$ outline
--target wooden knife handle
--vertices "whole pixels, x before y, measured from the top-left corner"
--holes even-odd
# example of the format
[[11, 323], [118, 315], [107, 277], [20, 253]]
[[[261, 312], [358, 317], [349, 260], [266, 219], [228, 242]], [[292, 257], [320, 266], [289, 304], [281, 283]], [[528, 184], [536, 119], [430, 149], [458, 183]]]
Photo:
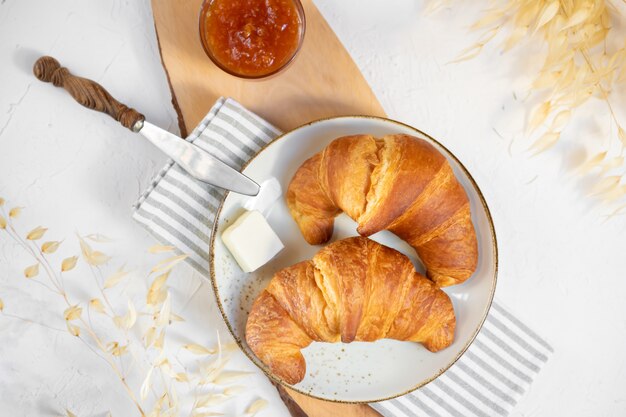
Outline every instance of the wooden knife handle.
[[115, 99], [99, 84], [92, 80], [75, 76], [71, 74], [67, 68], [61, 66], [55, 58], [48, 56], [43, 56], [36, 61], [33, 67], [33, 73], [40, 80], [46, 82], [52, 82], [55, 86], [64, 88], [79, 103], [85, 107], [108, 114], [127, 128], [135, 132], [139, 131], [143, 125], [145, 118], [141, 113], [121, 103]]

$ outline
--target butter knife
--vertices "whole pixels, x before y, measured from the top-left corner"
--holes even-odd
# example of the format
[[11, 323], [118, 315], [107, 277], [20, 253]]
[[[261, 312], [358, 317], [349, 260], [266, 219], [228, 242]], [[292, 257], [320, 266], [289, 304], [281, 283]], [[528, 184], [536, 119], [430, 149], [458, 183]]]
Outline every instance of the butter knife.
[[43, 56], [36, 61], [33, 68], [34, 75], [40, 80], [46, 82], [52, 82], [55, 86], [65, 88], [77, 102], [85, 107], [108, 114], [125, 127], [136, 133], [140, 133], [174, 161], [194, 178], [209, 184], [241, 194], [253, 196], [259, 194], [259, 185], [224, 162], [187, 141], [165, 130], [146, 121], [144, 115], [114, 99], [100, 84], [88, 79], [72, 75], [67, 68], [61, 66], [55, 58], [48, 56]]

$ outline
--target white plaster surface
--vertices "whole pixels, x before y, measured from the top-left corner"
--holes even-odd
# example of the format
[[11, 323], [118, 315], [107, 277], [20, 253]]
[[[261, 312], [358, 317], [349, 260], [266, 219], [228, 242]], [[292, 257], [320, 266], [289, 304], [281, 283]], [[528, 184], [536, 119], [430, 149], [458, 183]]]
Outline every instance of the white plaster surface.
[[[564, 132], [564, 140], [552, 150], [531, 159], [523, 133], [528, 75], [540, 63], [534, 50], [524, 49], [503, 55], [494, 47], [488, 47], [476, 60], [446, 65], [478, 36], [467, 29], [480, 7], [463, 4], [424, 17], [422, 3], [411, 0], [319, 0], [315, 1], [365, 75], [389, 116], [417, 127], [440, 140], [465, 163], [484, 192], [495, 221], [500, 251], [500, 269], [497, 298], [554, 345], [556, 353], [511, 415], [516, 416], [626, 416], [626, 303], [625, 216], [604, 220], [607, 210], [588, 197], [589, 185], [571, 169], [583, 156], [607, 144], [614, 128], [602, 103], [593, 102], [576, 112], [577, 121]], [[74, 234], [102, 233], [117, 239], [105, 249], [140, 272], [155, 263], [144, 251], [154, 241], [130, 218], [131, 206], [166, 159], [147, 142], [118, 126], [112, 119], [80, 108], [62, 91], [36, 81], [29, 71], [35, 57], [43, 53], [55, 56], [75, 72], [101, 82], [115, 96], [140, 110], [154, 123], [176, 132], [177, 126], [167, 82], [161, 66], [148, 1], [0, 0], [0, 195], [13, 204], [27, 207], [19, 223], [25, 228], [47, 225], [50, 239], [66, 239], [58, 258], [78, 252]], [[68, 334], [0, 315], [0, 416], [58, 415], [67, 407], [79, 416], [132, 416], [137, 414], [105, 364]], [[63, 330], [62, 304], [44, 289], [25, 280], [21, 272], [30, 261], [17, 246], [0, 235], [0, 295], [6, 311]], [[181, 330], [197, 341], [210, 344], [216, 328], [226, 335], [208, 285], [184, 266], [171, 278], [176, 309], [187, 319]], [[246, 405], [258, 395], [270, 399], [271, 405], [258, 416], [288, 415], [270, 384], [259, 373], [244, 384], [255, 389], [221, 408], [229, 415], [241, 415]], [[255, 370], [243, 357], [235, 357], [232, 368]], [[614, 104], [622, 120], [626, 120], [626, 103], [616, 100]], [[77, 297], [94, 290], [88, 283], [79, 282]], [[615, 29], [624, 33], [623, 23], [616, 22]]]

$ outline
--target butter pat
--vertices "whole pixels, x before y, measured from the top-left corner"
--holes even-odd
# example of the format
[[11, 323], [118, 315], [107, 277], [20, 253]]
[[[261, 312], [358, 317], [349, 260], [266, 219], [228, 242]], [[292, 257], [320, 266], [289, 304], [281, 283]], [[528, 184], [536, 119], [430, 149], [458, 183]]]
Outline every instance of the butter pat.
[[222, 240], [244, 272], [250, 272], [254, 271], [268, 262], [279, 252], [285, 247], [279, 238], [270, 226], [263, 215], [258, 211], [247, 211], [222, 233]]

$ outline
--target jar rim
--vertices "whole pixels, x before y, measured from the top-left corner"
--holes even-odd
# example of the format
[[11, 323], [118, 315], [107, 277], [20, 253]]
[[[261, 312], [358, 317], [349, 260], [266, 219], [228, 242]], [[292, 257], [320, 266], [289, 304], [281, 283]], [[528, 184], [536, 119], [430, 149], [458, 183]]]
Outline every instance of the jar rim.
[[294, 5], [299, 18], [299, 25], [300, 31], [297, 46], [289, 58], [285, 62], [275, 69], [269, 72], [260, 74], [244, 74], [233, 70], [222, 63], [213, 53], [207, 42], [205, 35], [206, 31], [205, 17], [212, 4], [215, 0], [204, 0], [201, 7], [199, 15], [199, 33], [201, 44], [205, 53], [218, 68], [227, 73], [234, 76], [245, 79], [257, 79], [266, 78], [276, 74], [282, 71], [290, 65], [295, 59], [303, 45], [306, 29], [306, 19], [303, 5], [300, 0], [290, 0]]

